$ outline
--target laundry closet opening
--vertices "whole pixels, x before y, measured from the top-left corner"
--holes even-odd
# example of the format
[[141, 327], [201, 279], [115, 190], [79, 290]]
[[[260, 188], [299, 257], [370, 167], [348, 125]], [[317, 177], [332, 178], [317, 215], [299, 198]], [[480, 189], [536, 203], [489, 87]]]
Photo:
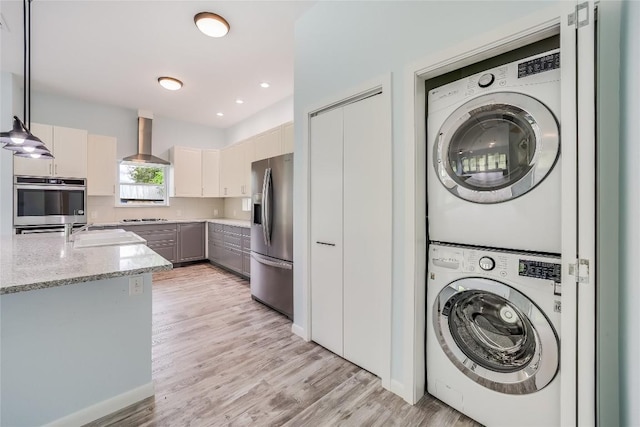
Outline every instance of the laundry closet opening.
[[[429, 92], [435, 89], [484, 71], [521, 60], [528, 57], [551, 51], [560, 47], [560, 35], [555, 35], [538, 41], [435, 77], [424, 81], [425, 118], [429, 117]], [[522, 166], [503, 174], [483, 174], [480, 179], [463, 181], [454, 176], [453, 182], [447, 186], [457, 185], [461, 188], [459, 197], [466, 198], [469, 202], [482, 203], [501, 203], [500, 197], [511, 197], [511, 191], [520, 191], [524, 193], [526, 189], [509, 190], [508, 196], [502, 196], [498, 193], [477, 191], [478, 190], [508, 187], [529, 172], [526, 167]], [[454, 165], [448, 165], [461, 175], [466, 170], [491, 167], [497, 171], [506, 168], [505, 156], [495, 155], [484, 156], [479, 159], [475, 158], [460, 158]], [[520, 130], [521, 134], [515, 136], [524, 140], [531, 139], [528, 134], [533, 133], [528, 127], [526, 114], [522, 115], [511, 106], [505, 106], [504, 111], [484, 112], [485, 117], [492, 114], [496, 120], [501, 116], [508, 115], [514, 118], [513, 128]], [[450, 153], [452, 158], [459, 154], [462, 157], [466, 147], [458, 145], [454, 141], [449, 146]], [[533, 145], [522, 148], [523, 165], [527, 163], [533, 154]], [[429, 234], [429, 226], [430, 210], [429, 210], [429, 196], [425, 197], [427, 220], [427, 242], [432, 240]], [[474, 200], [463, 195], [475, 192], [481, 197], [493, 197], [493, 200]], [[434, 168], [433, 162], [427, 158], [431, 155], [427, 151], [426, 168]], [[473, 125], [469, 125], [462, 132], [472, 133], [478, 129], [473, 129]], [[426, 146], [428, 151], [434, 141], [427, 141]], [[438, 129], [427, 130], [428, 135]], [[492, 82], [479, 82], [479, 84], [491, 84]], [[505, 128], [501, 130], [506, 133], [511, 130]], [[430, 209], [439, 209], [434, 206]], [[492, 116], [486, 119], [491, 120]]]

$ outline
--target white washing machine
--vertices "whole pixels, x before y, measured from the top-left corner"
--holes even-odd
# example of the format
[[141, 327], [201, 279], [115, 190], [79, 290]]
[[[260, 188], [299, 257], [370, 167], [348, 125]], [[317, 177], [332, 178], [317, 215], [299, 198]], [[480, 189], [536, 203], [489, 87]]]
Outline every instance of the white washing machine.
[[559, 373], [560, 351], [560, 261], [558, 257], [454, 246], [431, 244], [429, 248], [429, 278], [427, 282], [427, 387], [430, 394], [470, 417], [487, 426], [555, 426], [560, 424], [560, 378]]
[[560, 216], [561, 187], [559, 122], [560, 96], [560, 52], [555, 50], [482, 72], [429, 91], [427, 127], [427, 192], [429, 223], [429, 239], [433, 241], [550, 253], [561, 253]]

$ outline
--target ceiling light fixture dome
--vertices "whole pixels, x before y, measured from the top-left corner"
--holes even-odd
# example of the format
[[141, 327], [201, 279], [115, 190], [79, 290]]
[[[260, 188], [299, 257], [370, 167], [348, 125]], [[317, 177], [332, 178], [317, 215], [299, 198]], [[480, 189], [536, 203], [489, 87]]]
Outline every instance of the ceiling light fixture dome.
[[159, 77], [158, 80], [159, 84], [163, 87], [168, 90], [176, 91], [182, 88], [183, 84], [180, 80], [171, 77], [167, 77], [166, 76], [162, 77]]
[[200, 12], [194, 16], [194, 21], [199, 30], [206, 35], [212, 37], [216, 37], [216, 38], [225, 36], [230, 31], [230, 25], [222, 16], [209, 12]]
[[260, 85], [262, 88], [269, 88], [270, 86], [271, 85], [267, 82], [261, 82]]

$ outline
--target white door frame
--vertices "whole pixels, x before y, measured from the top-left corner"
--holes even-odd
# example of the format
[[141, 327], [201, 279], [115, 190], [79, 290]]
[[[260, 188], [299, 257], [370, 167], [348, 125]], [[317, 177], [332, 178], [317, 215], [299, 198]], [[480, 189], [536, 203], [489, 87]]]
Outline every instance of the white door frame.
[[[403, 355], [405, 400], [413, 405], [425, 394], [425, 346], [424, 333], [426, 326], [425, 312], [426, 256], [427, 245], [426, 236], [426, 149], [425, 145], [426, 133], [424, 82], [429, 79], [559, 33], [561, 25], [566, 25], [568, 15], [575, 10], [576, 2], [560, 2], [555, 6], [545, 9], [470, 40], [409, 65], [405, 70], [405, 131], [407, 136], [405, 158], [405, 179], [407, 192], [404, 223], [406, 240], [404, 273], [405, 281]], [[576, 387], [563, 386], [561, 401], [575, 404]], [[568, 382], [562, 378], [563, 384], [575, 384], [575, 369], [563, 369], [561, 375], [568, 374]], [[563, 354], [563, 360], [575, 366], [575, 347], [572, 354]], [[562, 421], [570, 421], [572, 417], [563, 415]], [[575, 410], [563, 409], [563, 412], [575, 414]]]
[[[303, 130], [303, 159], [306, 178], [304, 203], [305, 208], [304, 221], [301, 232], [305, 235], [306, 243], [300, 258], [304, 260], [295, 267], [302, 269], [301, 276], [305, 282], [303, 286], [299, 288], [303, 290], [301, 297], [302, 305], [306, 308], [304, 328], [294, 323], [291, 331], [307, 341], [311, 340], [312, 333], [311, 328], [311, 262], [310, 258], [311, 250], [311, 201], [310, 194], [311, 172], [310, 164], [311, 116], [316, 113], [346, 104], [376, 89], [381, 89], [384, 104], [386, 108], [385, 114], [388, 139], [389, 172], [391, 177], [393, 172], [392, 153], [393, 142], [392, 123], [392, 74], [388, 73], [351, 88], [308, 107], [304, 109]], [[392, 273], [387, 285], [383, 292], [387, 297], [380, 317], [389, 321], [382, 321], [382, 329], [380, 333], [382, 337], [383, 354], [381, 359], [382, 367], [380, 374], [382, 386], [386, 389], [391, 390], [391, 359], [392, 291], [393, 265]], [[392, 237], [393, 214], [392, 210], [392, 220], [389, 225], [389, 233]], [[392, 248], [389, 248], [389, 262], [392, 263]]]

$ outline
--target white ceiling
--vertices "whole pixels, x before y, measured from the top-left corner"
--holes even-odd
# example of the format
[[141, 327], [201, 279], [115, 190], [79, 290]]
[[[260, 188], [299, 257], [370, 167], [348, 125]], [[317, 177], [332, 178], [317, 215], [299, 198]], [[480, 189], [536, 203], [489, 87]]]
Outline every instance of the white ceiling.
[[[158, 1], [36, 0], [32, 2], [31, 69], [32, 91], [42, 90], [104, 104], [151, 111], [156, 115], [222, 128], [231, 126], [293, 93], [294, 21], [313, 5], [313, 1]], [[22, 18], [22, 0], [1, 0], [0, 8], [2, 22], [1, 39], [1, 69], [22, 76]], [[193, 20], [195, 14], [204, 10], [224, 16], [232, 28], [227, 36], [219, 39], [207, 37], [198, 30]], [[174, 92], [163, 89], [157, 82], [159, 76], [171, 76], [184, 81], [184, 88]], [[265, 90], [258, 85], [264, 80], [272, 86]], [[241, 106], [235, 103], [236, 97], [245, 100]], [[219, 112], [225, 113], [222, 118], [215, 115]]]

